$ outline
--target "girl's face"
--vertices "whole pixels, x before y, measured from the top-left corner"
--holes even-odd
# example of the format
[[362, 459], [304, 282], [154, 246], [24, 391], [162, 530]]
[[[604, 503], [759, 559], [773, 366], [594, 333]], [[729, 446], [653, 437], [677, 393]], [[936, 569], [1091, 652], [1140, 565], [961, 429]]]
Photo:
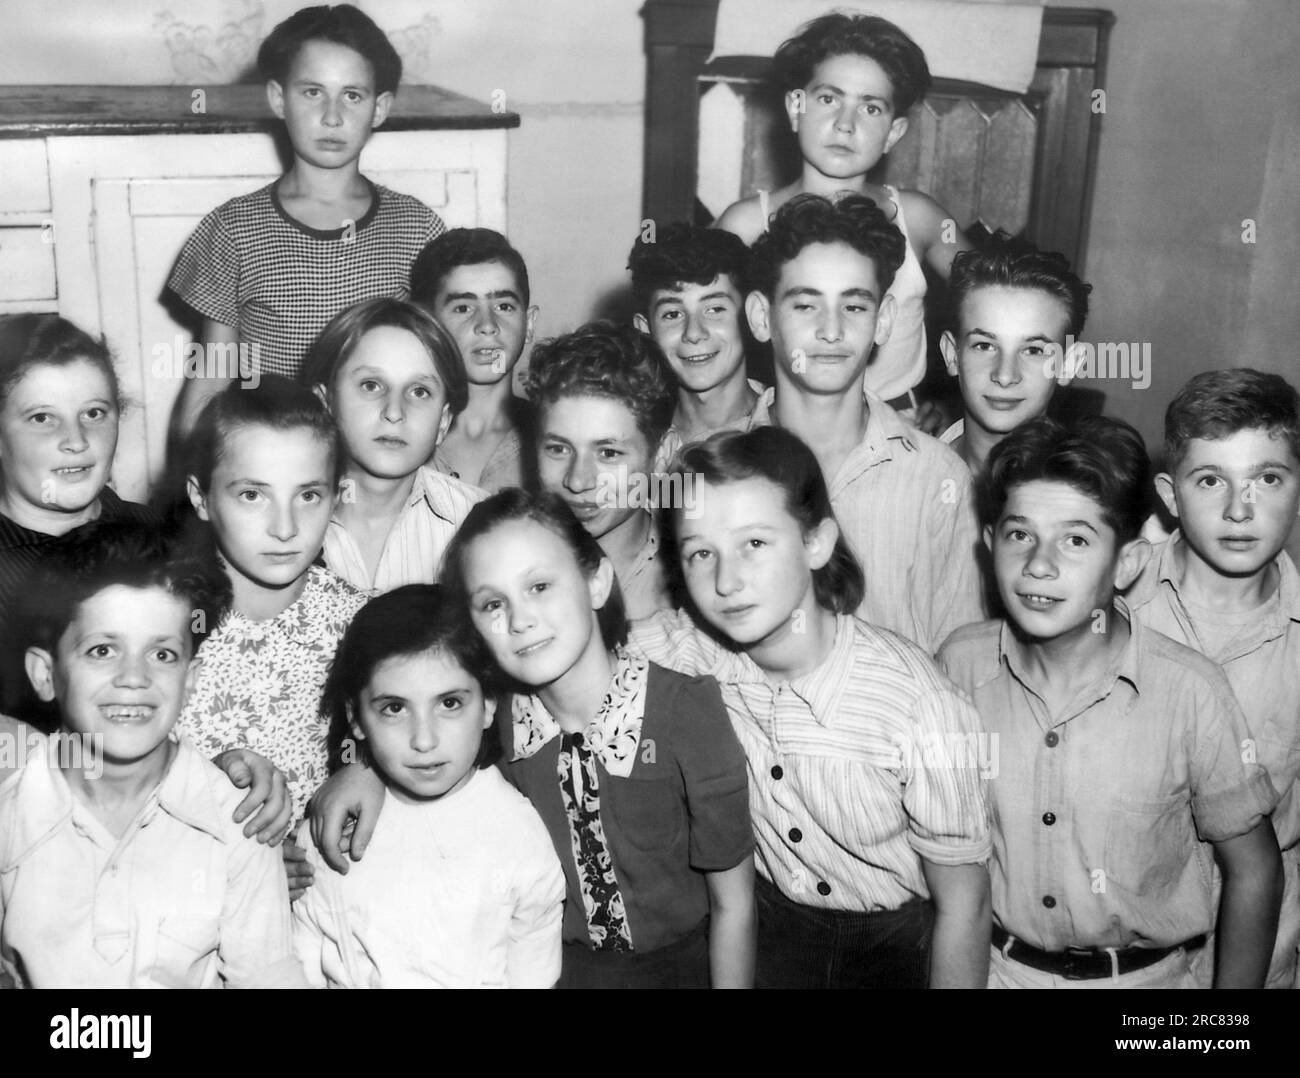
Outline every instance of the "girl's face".
[[117, 442], [119, 412], [111, 384], [104, 370], [89, 359], [62, 364], [39, 364], [31, 367], [9, 391], [0, 410], [0, 469], [3, 473], [4, 498], [41, 511], [79, 512], [92, 504], [107, 482]]
[[635, 415], [624, 403], [606, 397], [565, 397], [546, 404], [542, 409], [538, 462], [541, 489], [561, 496], [591, 536], [599, 540], [643, 509], [637, 493], [637, 476], [646, 476], [652, 465], [654, 449], [638, 428]]
[[723, 483], [698, 482], [696, 511], [680, 516], [680, 558], [688, 591], [700, 613], [708, 623], [744, 649], [771, 644], [787, 633], [804, 631], [817, 610], [812, 573], [829, 561], [837, 532], [831, 520], [806, 536], [797, 520], [786, 509], [786, 494], [780, 486], [762, 477]]
[[501, 668], [509, 677], [536, 689], [550, 685], [570, 671], [594, 649], [604, 650], [596, 613], [604, 604], [612, 587], [613, 571], [606, 560], [590, 578], [584, 573], [569, 545], [552, 530], [531, 520], [515, 520], [503, 524], [472, 542], [464, 553], [463, 573], [473, 621]]
[[473, 775], [483, 733], [491, 725], [496, 702], [486, 699], [478, 682], [451, 656], [439, 649], [413, 655], [395, 656], [377, 665], [360, 696], [359, 707], [351, 722], [354, 735], [368, 744], [372, 757], [397, 799], [410, 803], [439, 798], [464, 786]]
[[853, 179], [870, 171], [907, 130], [907, 116], [895, 117], [893, 84], [877, 61], [862, 55], [839, 55], [826, 58], [815, 66], [809, 84], [801, 93], [786, 94], [787, 113], [805, 162], [829, 179]]
[[396, 479], [410, 475], [429, 460], [452, 420], [444, 386], [433, 361], [422, 342], [409, 331], [396, 327], [382, 326], [366, 331], [335, 375], [332, 409], [343, 434], [351, 465], [377, 478]]
[[324, 535], [332, 513], [334, 487], [329, 445], [306, 428], [277, 430], [259, 425], [233, 429], [222, 442], [222, 454], [212, 473], [206, 494], [194, 476], [189, 477], [189, 498], [200, 518], [212, 524], [218, 548], [236, 587], [236, 602], [240, 581], [262, 589], [277, 590], [291, 586], [304, 576], [323, 546]]

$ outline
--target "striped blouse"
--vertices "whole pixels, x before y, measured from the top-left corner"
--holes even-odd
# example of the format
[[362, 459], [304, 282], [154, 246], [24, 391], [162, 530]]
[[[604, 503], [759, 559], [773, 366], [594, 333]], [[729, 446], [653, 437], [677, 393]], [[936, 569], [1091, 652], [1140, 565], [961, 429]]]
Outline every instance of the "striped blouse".
[[758, 871], [792, 900], [808, 906], [861, 912], [897, 908], [915, 897], [928, 897], [920, 859], [944, 865], [986, 862], [991, 852], [985, 792], [988, 754], [983, 748], [978, 715], [967, 699], [946, 680], [920, 648], [897, 635], [850, 616], [839, 616], [831, 653], [812, 673], [773, 684], [749, 656], [722, 647], [681, 612], [663, 612], [633, 626], [630, 643], [654, 661], [685, 673], [716, 677], [748, 763], [751, 814], [756, 831]]

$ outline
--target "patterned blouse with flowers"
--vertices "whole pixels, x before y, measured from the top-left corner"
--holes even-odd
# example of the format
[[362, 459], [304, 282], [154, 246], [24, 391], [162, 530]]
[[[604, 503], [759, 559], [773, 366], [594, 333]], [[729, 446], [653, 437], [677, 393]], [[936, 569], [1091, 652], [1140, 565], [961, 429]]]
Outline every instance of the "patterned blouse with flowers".
[[296, 821], [302, 818], [308, 801], [327, 774], [327, 723], [319, 714], [320, 698], [328, 669], [343, 632], [367, 596], [324, 568], [312, 566], [302, 596], [274, 618], [255, 622], [231, 609], [198, 649], [199, 668], [193, 691], [187, 700], [178, 727], [208, 759], [232, 748], [247, 748], [267, 758], [286, 775]]

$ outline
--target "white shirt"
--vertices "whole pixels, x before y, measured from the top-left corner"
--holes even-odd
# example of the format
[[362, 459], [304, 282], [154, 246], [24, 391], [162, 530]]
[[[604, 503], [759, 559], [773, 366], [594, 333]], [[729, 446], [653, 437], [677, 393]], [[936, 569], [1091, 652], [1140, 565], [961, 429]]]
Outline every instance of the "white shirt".
[[388, 795], [366, 855], [343, 876], [326, 866], [313, 846], [308, 855], [316, 870], [315, 883], [294, 906], [295, 947], [312, 985], [351, 988], [552, 987], [559, 979], [561, 959], [561, 918], [565, 887], [561, 868], [546, 828], [529, 802], [493, 767], [475, 772], [466, 786], [442, 798], [412, 806]]

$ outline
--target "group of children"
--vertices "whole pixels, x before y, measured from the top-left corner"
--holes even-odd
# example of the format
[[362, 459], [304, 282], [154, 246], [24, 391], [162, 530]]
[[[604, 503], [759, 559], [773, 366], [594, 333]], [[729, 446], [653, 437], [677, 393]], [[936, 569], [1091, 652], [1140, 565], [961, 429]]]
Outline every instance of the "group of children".
[[[667, 224], [631, 248], [634, 324], [591, 323], [533, 348], [521, 402], [510, 388], [536, 319], [524, 260], [498, 232], [454, 228], [359, 174], [360, 147], [390, 106], [401, 63], [370, 20], [347, 5], [302, 10], [273, 31], [260, 56], [296, 159], [279, 183], [213, 211], [183, 251], [171, 284], [203, 320], [203, 339], [256, 341], [274, 362], [257, 387], [192, 383], [181, 396], [185, 492], [159, 512], [120, 501], [107, 486], [123, 404], [106, 348], [53, 314], [0, 317], [0, 693], [0, 735], [29, 749], [0, 789], [0, 982], [13, 986], [1029, 987], [1294, 986], [1300, 931], [1300, 579], [1283, 546], [1300, 505], [1300, 397], [1281, 377], [1241, 368], [1196, 375], [1168, 407], [1164, 468], [1153, 480], [1143, 440], [1121, 421], [1047, 416], [1089, 293], [1064, 260], [997, 237], [975, 250], [928, 197], [867, 181], [929, 83], [923, 55], [895, 26], [868, 16], [826, 15], [780, 49], [776, 66], [806, 165], [793, 186], [729, 208], [714, 228]], [[924, 353], [922, 260], [948, 279], [951, 309], [939, 348], [959, 386], [965, 415], [938, 439], [922, 432], [911, 370]], [[1177, 528], [1155, 545], [1143, 537], [1154, 490]], [[752, 381], [748, 359], [770, 344], [774, 386]]]

